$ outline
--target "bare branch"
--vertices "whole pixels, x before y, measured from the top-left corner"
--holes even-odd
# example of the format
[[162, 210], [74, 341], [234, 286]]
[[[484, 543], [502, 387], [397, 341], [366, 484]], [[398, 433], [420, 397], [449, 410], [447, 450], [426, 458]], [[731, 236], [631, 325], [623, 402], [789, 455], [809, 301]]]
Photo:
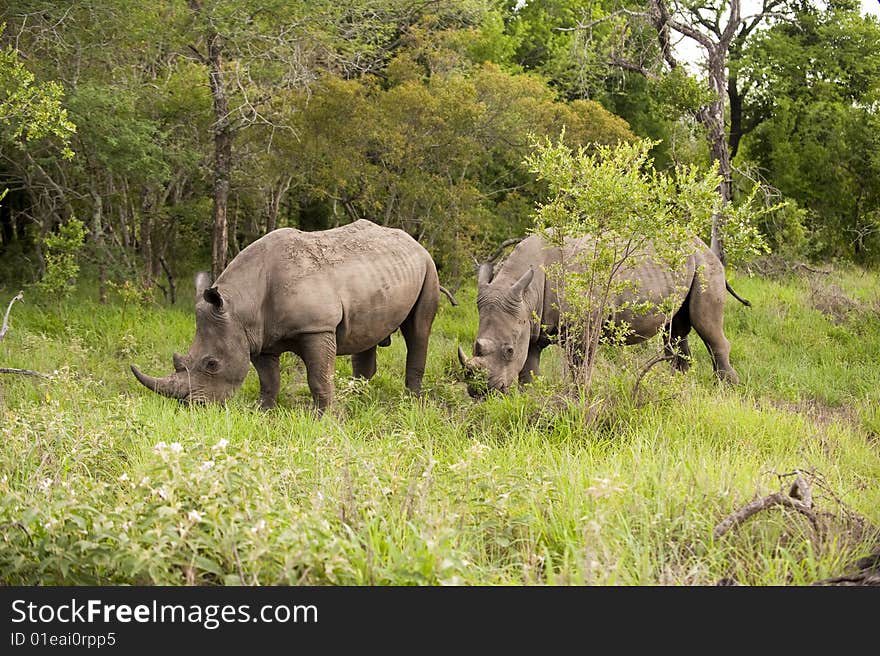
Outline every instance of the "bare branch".
[[503, 254], [505, 249], [522, 241], [525, 237], [521, 237], [517, 238], [510, 238], [502, 242], [502, 243], [490, 257], [485, 262], [493, 263]]
[[652, 367], [661, 362], [670, 360], [674, 358], [674, 354], [659, 354], [651, 359], [641, 370], [637, 377], [631, 393], [631, 399], [635, 400], [637, 396], [640, 383], [644, 377]]
[[201, 64], [206, 65], [209, 63], [207, 58], [192, 44], [187, 44], [187, 48], [194, 54], [197, 59]]
[[7, 308], [2, 325], [0, 328], [0, 342], [4, 339], [8, 331], [8, 322], [11, 310], [15, 302], [23, 300], [23, 291], [19, 291], [19, 292], [16, 296], [12, 298]]

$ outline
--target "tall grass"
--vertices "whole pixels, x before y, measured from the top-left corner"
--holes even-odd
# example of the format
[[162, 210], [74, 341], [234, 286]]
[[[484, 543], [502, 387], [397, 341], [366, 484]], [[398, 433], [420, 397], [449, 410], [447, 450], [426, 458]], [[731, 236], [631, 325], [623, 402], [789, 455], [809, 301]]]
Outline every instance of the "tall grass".
[[[707, 354], [693, 334], [694, 367], [680, 376], [657, 365], [646, 377], [636, 400], [629, 395], [640, 364], [650, 358], [650, 347], [603, 352], [595, 398], [583, 399], [566, 387], [558, 352], [545, 352], [542, 377], [530, 387], [474, 404], [459, 382], [454, 347], [471, 343], [477, 325], [473, 288], [459, 292], [459, 307], [442, 306], [434, 326], [423, 398], [413, 399], [403, 388], [405, 348], [398, 334], [379, 355], [379, 372], [371, 382], [351, 381], [348, 358], [338, 358], [336, 406], [320, 420], [312, 414], [303, 365], [285, 355], [279, 408], [267, 413], [257, 411], [258, 385], [254, 371], [230, 403], [190, 408], [144, 390], [127, 371], [131, 361], [153, 374], [170, 372], [172, 351], [186, 349], [195, 330], [191, 309], [95, 304], [93, 289], [60, 303], [26, 291], [26, 302], [14, 308], [9, 335], [0, 345], [0, 365], [54, 372], [50, 381], [3, 376], [0, 429], [0, 581], [16, 584], [712, 584], [724, 577], [754, 585], [806, 584], [837, 574], [880, 540], [880, 367], [880, 277], [854, 270], [835, 274], [832, 282], [855, 303], [843, 317], [816, 310], [816, 293], [805, 278], [771, 281], [740, 276], [731, 282], [755, 306], [749, 310], [730, 300], [724, 319], [742, 384], [733, 390], [715, 384]], [[713, 538], [714, 524], [756, 496], [780, 490], [786, 472], [811, 471], [816, 507], [824, 513], [819, 534], [804, 517], [778, 508], [764, 511], [721, 538]]]

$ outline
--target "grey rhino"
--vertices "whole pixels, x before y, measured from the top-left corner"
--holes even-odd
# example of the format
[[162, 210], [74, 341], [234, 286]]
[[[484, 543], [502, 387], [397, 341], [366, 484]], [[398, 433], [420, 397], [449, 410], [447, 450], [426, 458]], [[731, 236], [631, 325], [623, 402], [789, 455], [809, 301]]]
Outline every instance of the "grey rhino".
[[[478, 297], [479, 325], [471, 359], [459, 346], [458, 357], [466, 372], [483, 371], [486, 375], [489, 390], [507, 391], [515, 379], [527, 384], [538, 373], [541, 350], [558, 339], [564, 342], [564, 326], [560, 326], [559, 300], [555, 285], [545, 272], [555, 263], [572, 260], [572, 256], [590, 242], [584, 239], [566, 239], [563, 254], [559, 247], [547, 244], [539, 235], [532, 235], [519, 243], [494, 276], [492, 263], [483, 264], [478, 271]], [[727, 284], [723, 264], [702, 240], [695, 239], [693, 251], [680, 271], [667, 270], [650, 257], [640, 257], [637, 264], [621, 271], [620, 277], [640, 283], [634, 289], [625, 293], [628, 301], [660, 301], [670, 297], [677, 309], [670, 320], [660, 311], [635, 314], [623, 309], [610, 318], [617, 322], [626, 321], [631, 326], [625, 343], [632, 344], [647, 340], [664, 327], [669, 331], [665, 353], [672, 357], [675, 369], [688, 370], [690, 353], [688, 335], [692, 327], [703, 340], [712, 358], [716, 374], [723, 382], [738, 383], [738, 376], [729, 359], [730, 345], [723, 331], [723, 311], [726, 290], [747, 305]], [[472, 397], [482, 394], [472, 375], [468, 377], [468, 390]]]
[[[261, 407], [274, 407], [280, 387], [279, 355], [290, 350], [305, 362], [308, 383], [315, 405], [322, 411], [332, 400], [335, 355], [352, 354], [353, 375], [370, 379], [376, 371], [376, 346], [387, 344], [390, 334], [399, 328], [407, 346], [405, 386], [419, 394], [426, 361], [429, 337], [439, 298], [439, 284], [435, 265], [429, 253], [407, 233], [360, 219], [350, 225], [312, 233], [284, 227], [267, 234], [243, 249], [218, 277], [215, 284], [197, 292], [195, 339], [187, 355], [174, 354], [174, 374], [161, 378], [148, 377], [132, 365], [132, 372], [144, 386], [165, 396], [193, 402], [221, 401], [231, 396], [244, 381], [251, 362], [259, 375]], [[204, 275], [201, 286], [210, 280]]]

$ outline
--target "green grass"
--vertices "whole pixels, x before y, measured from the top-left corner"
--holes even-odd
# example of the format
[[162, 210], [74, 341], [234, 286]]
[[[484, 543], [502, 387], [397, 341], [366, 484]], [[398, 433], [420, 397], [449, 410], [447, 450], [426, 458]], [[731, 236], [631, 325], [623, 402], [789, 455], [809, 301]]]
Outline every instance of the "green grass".
[[[593, 396], [585, 400], [565, 387], [558, 348], [546, 351], [542, 379], [529, 388], [474, 404], [458, 380], [455, 346], [472, 342], [477, 321], [473, 288], [459, 291], [459, 308], [443, 303], [434, 325], [423, 399], [414, 399], [403, 389], [404, 344], [399, 335], [379, 354], [379, 373], [370, 383], [351, 382], [348, 358], [337, 359], [337, 404], [322, 420], [312, 416], [303, 365], [291, 355], [283, 357], [283, 390], [277, 411], [259, 412], [255, 374], [226, 406], [186, 407], [144, 390], [127, 370], [131, 361], [153, 375], [170, 372], [172, 351], [186, 351], [195, 329], [190, 308], [100, 306], [89, 289], [60, 304], [30, 292], [13, 310], [9, 335], [0, 345], [0, 366], [55, 372], [50, 381], [4, 375], [0, 413], [0, 581], [13, 584], [457, 584], [712, 584], [726, 576], [751, 585], [806, 584], [838, 574], [880, 540], [880, 366], [879, 275], [846, 269], [822, 280], [839, 286], [857, 305], [841, 320], [812, 308], [817, 296], [804, 279], [774, 281], [735, 276], [731, 283], [754, 307], [728, 302], [725, 325], [742, 383], [736, 390], [716, 386], [705, 350], [693, 335], [694, 366], [687, 375], [675, 375], [658, 365], [646, 377], [637, 403], [629, 397], [637, 370], [653, 346], [605, 352]], [[804, 517], [778, 508], [763, 511], [717, 540], [711, 532], [720, 520], [755, 497], [782, 489], [780, 475], [797, 469], [813, 472], [815, 502], [822, 515], [819, 535]], [[0, 297], [4, 305], [16, 290], [6, 288]]]

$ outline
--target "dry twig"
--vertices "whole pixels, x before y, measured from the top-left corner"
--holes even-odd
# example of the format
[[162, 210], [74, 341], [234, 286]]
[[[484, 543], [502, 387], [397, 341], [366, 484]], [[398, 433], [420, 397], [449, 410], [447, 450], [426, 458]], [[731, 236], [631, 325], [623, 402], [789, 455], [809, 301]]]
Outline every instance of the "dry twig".
[[644, 377], [653, 366], [661, 362], [670, 360], [674, 358], [674, 354], [659, 354], [651, 359], [641, 370], [636, 379], [631, 395], [631, 398], [634, 402], [637, 397], [639, 386]]

